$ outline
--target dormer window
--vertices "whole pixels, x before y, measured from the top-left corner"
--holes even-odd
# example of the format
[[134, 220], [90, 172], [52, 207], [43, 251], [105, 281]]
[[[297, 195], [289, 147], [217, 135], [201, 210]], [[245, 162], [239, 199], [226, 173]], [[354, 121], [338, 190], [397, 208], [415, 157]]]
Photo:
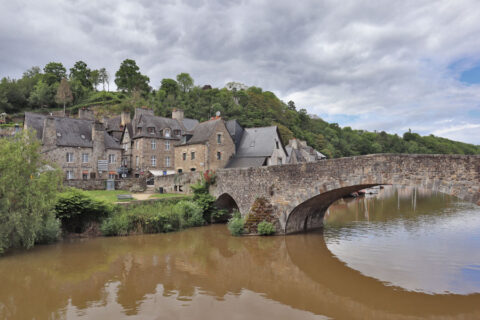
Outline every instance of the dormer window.
[[165, 129], [164, 132], [164, 136], [166, 137], [170, 137], [170, 129]]
[[175, 136], [180, 136], [181, 135], [181, 131], [177, 129], [173, 131]]
[[276, 149], [280, 149], [279, 147], [279, 143], [277, 140], [276, 142]]
[[141, 127], [137, 127], [137, 133], [141, 133], [142, 132], [142, 128]]
[[148, 127], [147, 129], [149, 134], [155, 134], [155, 128], [153, 127]]

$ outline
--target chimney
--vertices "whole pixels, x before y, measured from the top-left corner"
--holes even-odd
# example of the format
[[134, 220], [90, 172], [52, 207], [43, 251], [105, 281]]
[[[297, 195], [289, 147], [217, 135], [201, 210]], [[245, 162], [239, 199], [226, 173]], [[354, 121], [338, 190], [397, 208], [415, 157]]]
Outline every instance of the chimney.
[[105, 149], [105, 129], [103, 123], [102, 123], [95, 121], [93, 125], [92, 126], [92, 135], [93, 155], [94, 162], [97, 163], [98, 159], [104, 159]]
[[121, 114], [121, 126], [123, 127], [127, 124], [131, 122], [130, 115], [130, 113], [128, 112], [122, 111]]
[[179, 109], [173, 109], [172, 114], [172, 119], [174, 119], [180, 121], [180, 122], [183, 121], [184, 117], [184, 111]]
[[90, 120], [94, 120], [94, 113], [93, 111], [86, 108], [80, 108], [78, 112], [78, 118], [81, 119]]
[[47, 116], [44, 121], [43, 129], [42, 138], [43, 145], [48, 146], [55, 146], [56, 144], [57, 136], [55, 118], [52, 116]]

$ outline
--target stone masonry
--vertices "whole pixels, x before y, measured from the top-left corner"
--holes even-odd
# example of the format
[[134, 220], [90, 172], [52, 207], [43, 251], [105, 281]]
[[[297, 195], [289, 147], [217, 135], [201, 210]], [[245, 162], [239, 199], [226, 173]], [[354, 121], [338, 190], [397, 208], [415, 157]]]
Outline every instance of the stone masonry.
[[[245, 216], [249, 213], [256, 199], [263, 197], [271, 203], [274, 209], [274, 214], [278, 221], [277, 233], [292, 233], [322, 227], [324, 213], [330, 204], [349, 193], [372, 186], [393, 184], [422, 187], [456, 196], [461, 199], [480, 205], [480, 156], [456, 155], [417, 155], [395, 154], [380, 154], [327, 160], [317, 162], [253, 168], [221, 169], [216, 171], [217, 176], [216, 183], [210, 190], [213, 195], [218, 198], [228, 194], [235, 202], [241, 214]], [[194, 181], [189, 173], [177, 176], [176, 185], [185, 185], [187, 181]], [[166, 185], [167, 181], [157, 180], [156, 185]]]

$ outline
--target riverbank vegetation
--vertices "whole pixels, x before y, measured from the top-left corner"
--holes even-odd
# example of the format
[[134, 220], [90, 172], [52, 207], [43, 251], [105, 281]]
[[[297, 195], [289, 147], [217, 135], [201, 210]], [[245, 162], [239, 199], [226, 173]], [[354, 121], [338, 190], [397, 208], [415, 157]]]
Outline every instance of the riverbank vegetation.
[[[409, 130], [402, 135], [353, 129], [349, 127], [341, 127], [335, 123], [329, 123], [316, 116], [309, 115], [304, 107], [297, 106], [294, 101], [283, 102], [271, 92], [257, 87], [250, 87], [240, 84], [231, 85], [231, 90], [224, 88], [213, 88], [209, 85], [195, 86], [193, 78], [187, 73], [181, 73], [174, 79], [165, 78], [158, 84], [150, 85], [149, 78], [142, 74], [135, 61], [128, 59], [123, 61], [114, 78], [104, 69], [91, 70], [84, 61], [77, 61], [69, 71], [59, 62], [50, 62], [42, 68], [34, 67], [26, 71], [20, 79], [3, 78], [0, 82], [0, 111], [19, 116], [26, 110], [41, 111], [63, 110], [64, 102], [74, 114], [80, 107], [95, 107], [97, 113], [106, 115], [126, 111], [133, 112], [135, 107], [147, 106], [155, 110], [155, 114], [162, 116], [170, 116], [173, 108], [182, 108], [185, 112], [185, 116], [203, 121], [207, 120], [219, 110], [225, 119], [237, 119], [244, 128], [277, 125], [284, 142], [294, 137], [301, 139], [330, 158], [378, 153], [468, 154], [480, 154], [480, 147], [430, 135], [422, 136]], [[67, 77], [72, 99], [58, 99], [61, 80]], [[107, 92], [111, 80], [116, 83], [119, 92]], [[64, 94], [59, 97], [70, 97]]]
[[9, 248], [16, 247], [30, 248], [36, 243], [48, 243], [57, 239], [60, 231], [59, 223], [52, 210], [56, 198], [55, 194], [59, 189], [62, 177], [59, 171], [53, 170], [41, 159], [39, 143], [32, 132], [24, 132], [8, 139], [0, 139], [0, 254]]

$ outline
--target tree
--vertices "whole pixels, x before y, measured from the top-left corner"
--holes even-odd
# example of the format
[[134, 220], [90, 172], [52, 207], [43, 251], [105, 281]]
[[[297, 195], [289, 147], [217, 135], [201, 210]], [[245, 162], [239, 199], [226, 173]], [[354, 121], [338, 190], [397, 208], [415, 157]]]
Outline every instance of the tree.
[[89, 79], [92, 84], [94, 90], [97, 91], [97, 87], [100, 82], [100, 74], [99, 70], [93, 70], [90, 72], [90, 76]]
[[55, 99], [58, 104], [63, 104], [64, 112], [64, 117], [65, 115], [65, 109], [66, 103], [72, 102], [73, 100], [73, 96], [70, 87], [66, 78], [62, 78], [62, 79], [59, 86], [57, 90], [57, 93]]
[[191, 76], [187, 73], [180, 73], [176, 78], [179, 86], [183, 93], [185, 93], [190, 90], [193, 86], [194, 85], [194, 81]]
[[91, 70], [88, 68], [86, 63], [82, 61], [78, 61], [74, 64], [73, 68], [70, 68], [70, 78], [74, 80], [78, 80], [85, 88], [91, 89], [92, 87], [92, 83], [90, 79]]
[[178, 92], [178, 84], [175, 80], [167, 78], [163, 79], [162, 79], [161, 83], [160, 90], [163, 90], [165, 92], [165, 96], [168, 97], [170, 95], [172, 95], [174, 97], [176, 97]]
[[51, 233], [52, 239], [58, 236], [59, 226], [53, 214], [53, 207], [61, 181], [61, 174], [56, 170], [46, 170], [45, 163], [40, 156], [40, 143], [37, 139], [34, 132], [28, 131], [16, 135], [9, 139], [0, 139], [0, 180], [0, 253], [11, 247], [21, 247], [30, 248], [36, 243], [43, 241], [47, 233]]
[[149, 92], [150, 88], [148, 84], [150, 80], [147, 76], [140, 74], [139, 68], [134, 60], [130, 59], [125, 59], [121, 64], [119, 70], [115, 74], [115, 83], [119, 89], [130, 93], [137, 90], [144, 92]]
[[48, 85], [52, 85], [61, 81], [62, 78], [66, 77], [66, 70], [62, 63], [58, 62], [51, 62], [44, 66], [44, 80]]
[[101, 68], [99, 71], [99, 82], [102, 83], [103, 91], [105, 91], [105, 84], [106, 82], [109, 89], [109, 75], [105, 68]]
[[29, 99], [29, 101], [33, 106], [38, 107], [48, 107], [53, 101], [54, 91], [55, 93], [54, 89], [41, 79], [35, 86], [33, 91], [31, 93]]

